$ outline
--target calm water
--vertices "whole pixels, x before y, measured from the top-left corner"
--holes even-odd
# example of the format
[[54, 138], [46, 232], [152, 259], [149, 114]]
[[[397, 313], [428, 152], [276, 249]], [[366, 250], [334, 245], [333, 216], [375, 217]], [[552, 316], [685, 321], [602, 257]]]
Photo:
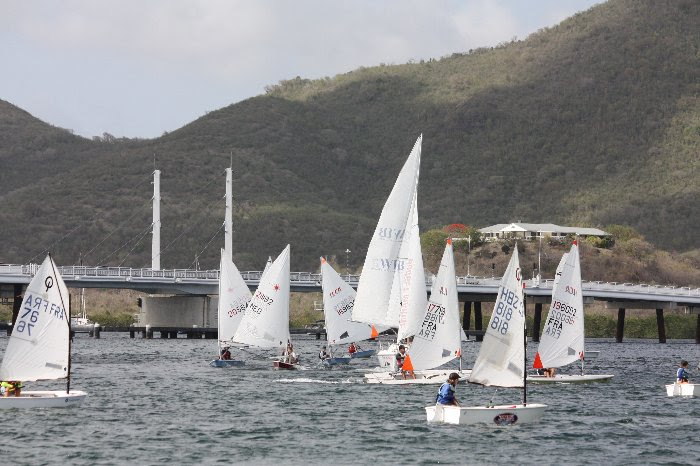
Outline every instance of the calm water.
[[[670, 463], [700, 464], [700, 399], [667, 398], [663, 384], [671, 381], [680, 358], [689, 359], [692, 370], [700, 361], [700, 346], [684, 340], [661, 345], [652, 341], [628, 341], [621, 345], [607, 340], [588, 341], [587, 350], [601, 350], [601, 356], [588, 364], [590, 369], [616, 374], [611, 383], [531, 387], [528, 399], [550, 405], [541, 423], [507, 428], [427, 425], [423, 407], [433, 402], [437, 386], [375, 386], [361, 383], [363, 370], [375, 361], [364, 361], [345, 369], [326, 370], [315, 366], [319, 341], [297, 337], [294, 345], [309, 366], [308, 370], [275, 372], [270, 361], [248, 355], [249, 365], [243, 369], [215, 369], [207, 366], [217, 343], [211, 340], [130, 340], [127, 334], [104, 334], [100, 341], [79, 334], [74, 341], [73, 387], [90, 393], [82, 408], [0, 412], [0, 458], [6, 463], [34, 464], [197, 463], [338, 463], [538, 463], [611, 464]], [[466, 404], [482, 404], [490, 398], [494, 389], [460, 385], [457, 396]], [[520, 391], [501, 389], [493, 401], [512, 402], [519, 399]], [[473, 362], [479, 344], [466, 344], [464, 361]], [[59, 383], [28, 383], [28, 389], [58, 388]], [[0, 337], [0, 352], [6, 347], [8, 337]], [[700, 370], [690, 371], [700, 379]]]

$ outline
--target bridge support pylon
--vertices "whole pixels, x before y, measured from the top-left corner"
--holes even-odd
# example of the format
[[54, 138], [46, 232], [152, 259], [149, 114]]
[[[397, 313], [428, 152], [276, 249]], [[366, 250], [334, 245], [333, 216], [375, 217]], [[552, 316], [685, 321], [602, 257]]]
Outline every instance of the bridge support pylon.
[[658, 335], [659, 343], [666, 343], [666, 339], [664, 319], [663, 309], [656, 309], [656, 317], [657, 321]]
[[534, 318], [533, 328], [532, 333], [532, 338], [534, 342], [540, 342], [540, 329], [541, 325], [542, 307], [542, 303], [535, 303]]
[[617, 329], [616, 334], [616, 343], [622, 343], [623, 339], [624, 330], [625, 312], [625, 308], [619, 308], [618, 311]]
[[469, 329], [470, 331], [471, 322], [472, 306], [472, 302], [470, 301], [465, 301], [464, 304], [464, 309], [463, 322], [462, 326], [466, 333]]
[[[477, 300], [474, 304], [475, 326], [475, 330], [483, 330], [481, 302]], [[476, 341], [479, 342], [483, 341], [483, 335], [476, 335]]]

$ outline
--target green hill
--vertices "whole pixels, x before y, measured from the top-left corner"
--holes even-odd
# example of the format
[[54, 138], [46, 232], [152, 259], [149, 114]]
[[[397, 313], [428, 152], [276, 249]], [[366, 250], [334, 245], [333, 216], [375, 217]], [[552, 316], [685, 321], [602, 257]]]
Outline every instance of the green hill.
[[25, 262], [52, 244], [58, 263], [76, 263], [81, 252], [89, 264], [141, 266], [150, 264], [150, 173], [155, 153], [162, 178], [162, 267], [188, 267], [201, 251], [201, 267], [217, 267], [221, 236], [215, 236], [223, 220], [223, 170], [233, 158], [235, 205], [235, 258], [240, 269], [260, 269], [265, 258], [292, 243], [292, 269], [315, 268], [319, 254], [341, 255], [349, 247], [351, 264], [361, 264], [381, 207], [417, 135], [424, 134], [419, 205], [422, 229], [456, 222], [480, 226], [516, 220], [597, 226], [613, 223], [632, 225], [656, 245], [678, 251], [699, 249], [700, 187], [700, 2], [693, 0], [612, 0], [521, 40], [420, 63], [364, 68], [332, 78], [311, 81], [298, 78], [269, 87], [267, 93], [207, 114], [186, 126], [154, 140], [89, 141], [42, 123], [6, 102], [0, 101], [0, 262]]

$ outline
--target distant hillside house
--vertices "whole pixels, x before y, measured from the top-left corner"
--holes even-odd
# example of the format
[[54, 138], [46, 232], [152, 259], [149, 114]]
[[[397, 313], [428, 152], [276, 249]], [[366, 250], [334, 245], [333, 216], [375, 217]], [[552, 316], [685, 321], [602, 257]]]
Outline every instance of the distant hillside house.
[[610, 236], [610, 234], [597, 228], [569, 227], [552, 224], [509, 223], [511, 224], [498, 224], [483, 228], [479, 230], [487, 241], [494, 241], [500, 239], [511, 238], [534, 239], [546, 236], [550, 236], [554, 238], [570, 235], [575, 235], [583, 237], [591, 236], [602, 237]]

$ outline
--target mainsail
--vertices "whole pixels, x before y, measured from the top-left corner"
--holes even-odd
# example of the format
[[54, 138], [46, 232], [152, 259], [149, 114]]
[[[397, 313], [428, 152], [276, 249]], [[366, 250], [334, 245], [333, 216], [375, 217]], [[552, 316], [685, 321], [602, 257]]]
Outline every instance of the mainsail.
[[415, 334], [410, 350], [403, 367], [408, 370], [422, 370], [435, 368], [460, 356], [461, 348], [461, 327], [459, 321], [459, 310], [452, 242], [448, 239], [437, 276], [433, 283], [430, 298], [424, 310], [419, 329]]
[[324, 313], [328, 343], [334, 345], [348, 342], [363, 341], [377, 336], [377, 332], [374, 326], [364, 323], [351, 321], [351, 316], [356, 294], [355, 290], [347, 283], [341, 277], [325, 259], [321, 258], [321, 267]]
[[536, 355], [536, 367], [560, 367], [571, 363], [581, 358], [584, 353], [584, 321], [579, 254], [577, 242], [575, 241], [569, 253], [565, 254], [559, 265], [552, 294], [552, 300]]
[[51, 257], [47, 256], [28, 286], [0, 368], [0, 380], [33, 381], [66, 378], [68, 374], [69, 352], [69, 318], [70, 312], [67, 289]]
[[[422, 135], [417, 140], [395, 183], [393, 188], [385, 204], [369, 246], [360, 278], [352, 316], [354, 321], [398, 327], [400, 307], [411, 305], [401, 301], [401, 276], [407, 264], [407, 256], [410, 248], [404, 246], [410, 239], [414, 224], [417, 225], [417, 208], [414, 221], [410, 219], [416, 202], [422, 139]], [[421, 263], [418, 275], [422, 275], [423, 271]], [[410, 266], [414, 268], [419, 265], [414, 263]], [[422, 288], [425, 297], [425, 284]]]
[[244, 314], [248, 302], [252, 298], [252, 294], [230, 256], [224, 249], [221, 249], [221, 255], [219, 285], [218, 318], [218, 336], [220, 343], [226, 344], [232, 339]]
[[502, 278], [493, 312], [471, 374], [469, 378], [469, 382], [490, 386], [509, 387], [524, 387], [524, 342], [525, 320], [521, 271], [519, 265], [518, 251], [516, 246], [506, 271]]
[[290, 267], [290, 246], [289, 244], [265, 272], [254, 295], [248, 303], [243, 317], [233, 338], [233, 342], [265, 348], [278, 348], [285, 347], [290, 338], [289, 327], [289, 303], [290, 287], [289, 283]]

